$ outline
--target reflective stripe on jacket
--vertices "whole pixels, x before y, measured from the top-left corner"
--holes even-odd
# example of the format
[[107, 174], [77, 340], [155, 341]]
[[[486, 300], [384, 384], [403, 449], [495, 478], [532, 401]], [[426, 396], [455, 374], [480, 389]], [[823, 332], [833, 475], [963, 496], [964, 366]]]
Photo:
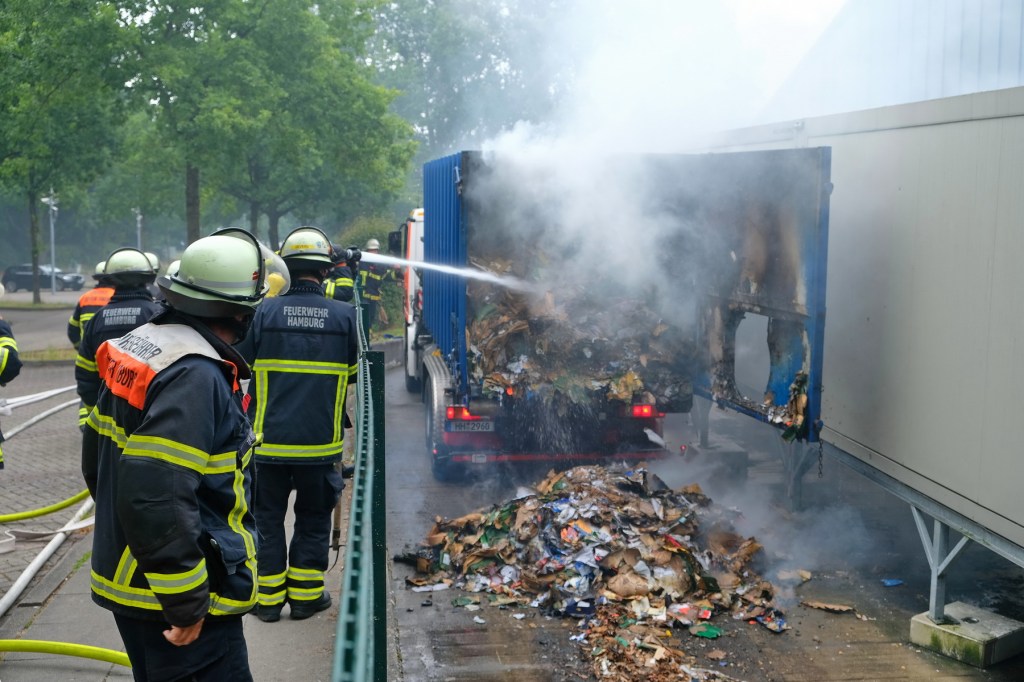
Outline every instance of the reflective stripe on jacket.
[[22, 365], [18, 352], [18, 348], [10, 324], [0, 318], [0, 385], [5, 384], [17, 377], [20, 372]]
[[358, 354], [355, 307], [326, 298], [317, 282], [296, 281], [286, 294], [263, 302], [257, 310], [247, 337], [237, 348], [252, 367], [253, 379], [249, 387], [250, 403], [247, 410], [263, 440], [255, 450], [257, 462], [315, 463], [337, 461], [342, 455], [345, 397], [350, 379], [355, 376]]
[[324, 292], [326, 297], [332, 299], [347, 302], [353, 300], [354, 281], [351, 269], [345, 265], [334, 267], [328, 278], [324, 283]]
[[394, 269], [378, 263], [368, 263], [360, 266], [359, 271], [361, 294], [365, 299], [372, 301], [379, 301], [381, 298], [381, 286], [383, 281], [387, 279], [396, 279], [395, 273]]
[[87, 323], [99, 309], [108, 304], [115, 291], [113, 287], [105, 286], [94, 288], [84, 293], [79, 299], [67, 325], [67, 336], [74, 347], [78, 348], [81, 341], [83, 331]]
[[249, 374], [238, 354], [193, 319], [170, 312], [124, 336], [101, 345], [96, 360], [103, 384], [83, 438], [82, 471], [96, 504], [91, 583], [93, 600], [103, 607], [133, 617], [165, 621], [186, 627], [207, 616], [233, 616], [245, 613], [257, 602], [255, 521], [250, 510], [252, 448], [256, 441], [241, 405], [238, 372]]

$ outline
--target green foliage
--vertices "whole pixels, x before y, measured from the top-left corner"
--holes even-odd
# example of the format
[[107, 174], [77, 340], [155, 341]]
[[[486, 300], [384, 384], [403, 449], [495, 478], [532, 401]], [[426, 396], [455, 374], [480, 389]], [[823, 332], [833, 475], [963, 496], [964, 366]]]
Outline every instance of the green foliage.
[[[569, 0], [507, 0], [486, 4], [471, 0], [393, 0], [376, 8], [377, 31], [371, 43], [371, 54], [380, 82], [402, 92], [393, 109], [404, 118], [414, 123], [422, 143], [420, 161], [461, 149], [476, 148], [481, 142], [520, 121], [544, 121], [571, 86], [574, 75], [573, 46], [566, 41], [571, 32], [557, 32], [558, 23], [572, 16]], [[543, 46], [554, 44], [556, 52], [547, 52]], [[553, 41], [548, 39], [554, 33], [561, 39]]]

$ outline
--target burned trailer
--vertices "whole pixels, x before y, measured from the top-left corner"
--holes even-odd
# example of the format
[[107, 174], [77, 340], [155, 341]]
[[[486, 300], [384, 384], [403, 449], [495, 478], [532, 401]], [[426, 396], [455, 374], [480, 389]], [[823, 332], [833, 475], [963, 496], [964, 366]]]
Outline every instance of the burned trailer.
[[[426, 436], [435, 475], [443, 479], [461, 467], [504, 461], [608, 462], [645, 460], [666, 455], [661, 426], [666, 413], [691, 411], [695, 391], [789, 429], [797, 438], [812, 438], [819, 381], [812, 347], [820, 341], [815, 283], [808, 284], [808, 243], [817, 255], [827, 217], [827, 150], [804, 150], [803, 154], [657, 155], [604, 156], [586, 159], [569, 178], [557, 160], [464, 152], [427, 163], [424, 168], [423, 258], [427, 262], [494, 274], [492, 281], [424, 269], [421, 277], [422, 315], [407, 328], [407, 386], [422, 386], [426, 412]], [[747, 400], [737, 389], [729, 351], [733, 321], [749, 311], [777, 317], [771, 384], [762, 396]], [[625, 259], [622, 248], [627, 242], [640, 245]]]

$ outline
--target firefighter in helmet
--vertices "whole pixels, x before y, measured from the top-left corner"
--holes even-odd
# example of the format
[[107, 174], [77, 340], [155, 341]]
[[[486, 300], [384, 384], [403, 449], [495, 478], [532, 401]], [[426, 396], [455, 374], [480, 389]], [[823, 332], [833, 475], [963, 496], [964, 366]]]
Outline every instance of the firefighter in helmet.
[[[287, 602], [291, 619], [302, 620], [330, 607], [331, 600], [323, 582], [328, 565], [331, 517], [344, 485], [338, 466], [343, 454], [345, 401], [348, 389], [357, 371], [358, 347], [355, 307], [326, 297], [321, 285], [334, 265], [332, 247], [328, 237], [316, 227], [299, 227], [284, 239], [280, 252], [292, 278], [289, 291], [264, 303], [255, 315], [249, 336], [237, 348], [252, 367], [248, 412], [263, 441], [254, 451], [258, 480], [254, 508], [262, 542], [259, 551], [259, 599], [256, 615], [265, 622], [277, 622]], [[291, 492], [295, 491], [294, 520], [291, 541], [286, 540], [285, 518]]]
[[83, 328], [97, 311], [108, 303], [114, 292], [114, 287], [106, 278], [104, 272], [106, 261], [100, 261], [96, 265], [92, 276], [96, 282], [93, 288], [81, 295], [67, 324], [67, 335], [74, 348], [77, 350], [81, 341]]
[[95, 404], [101, 381], [96, 364], [96, 351], [104, 341], [119, 337], [146, 322], [160, 310], [160, 304], [154, 301], [148, 288], [154, 281], [157, 274], [150, 261], [144, 253], [133, 248], [120, 248], [111, 253], [105, 262], [104, 279], [115, 290], [109, 302], [94, 313], [84, 327], [75, 365], [75, 376], [78, 394], [82, 403], [79, 412], [79, 426], [84, 429], [88, 413]]
[[326, 297], [345, 302], [352, 302], [356, 276], [358, 272], [358, 265], [361, 255], [357, 248], [351, 247], [347, 249], [334, 248], [332, 254], [333, 267], [324, 283], [324, 291]]
[[[381, 286], [386, 280], [398, 281], [397, 273], [399, 268], [391, 268], [380, 263], [363, 261], [359, 267], [358, 277], [359, 275], [361, 303], [366, 306], [366, 316], [367, 334], [375, 326], [383, 312], [380, 306], [381, 297]], [[380, 250], [380, 242], [376, 239], [371, 237], [366, 243], [363, 250], [365, 253], [378, 254]]]
[[83, 439], [82, 466], [88, 488], [97, 503], [92, 560], [92, 599], [112, 612], [137, 680], [252, 681], [241, 617], [255, 606], [257, 534], [251, 507], [252, 449], [257, 439], [245, 414], [240, 382], [249, 378], [249, 368], [233, 347], [246, 333], [254, 311], [266, 292], [266, 273], [275, 256], [244, 229], [225, 228], [186, 247], [176, 273], [158, 279], [168, 305], [147, 323], [99, 347], [96, 359], [102, 384]]

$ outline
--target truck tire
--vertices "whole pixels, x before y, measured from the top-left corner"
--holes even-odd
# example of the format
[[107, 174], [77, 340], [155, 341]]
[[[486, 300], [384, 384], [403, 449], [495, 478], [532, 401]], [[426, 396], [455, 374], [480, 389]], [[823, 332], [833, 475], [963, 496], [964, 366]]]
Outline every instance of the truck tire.
[[457, 479], [456, 469], [447, 460], [440, 457], [435, 453], [435, 449], [439, 450], [444, 447], [439, 434], [443, 433], [444, 427], [444, 391], [427, 375], [424, 390], [426, 433], [426, 443], [431, 461], [431, 471], [435, 479], [440, 482], [449, 482]]

